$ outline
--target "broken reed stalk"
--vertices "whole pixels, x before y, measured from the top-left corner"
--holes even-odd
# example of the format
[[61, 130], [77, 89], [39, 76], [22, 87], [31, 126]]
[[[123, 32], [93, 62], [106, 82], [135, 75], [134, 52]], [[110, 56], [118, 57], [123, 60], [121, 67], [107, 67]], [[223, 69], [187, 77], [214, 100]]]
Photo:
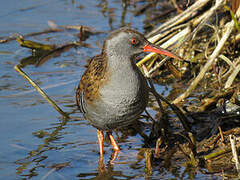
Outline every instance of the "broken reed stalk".
[[[223, 35], [215, 49], [209, 58], [209, 59], [207, 62], [201, 70], [197, 77], [195, 78], [187, 90], [173, 101], [174, 104], [176, 104], [180, 102], [184, 99], [188, 97], [202, 79], [206, 73], [209, 69], [210, 67], [214, 62], [221, 51], [226, 41], [227, 41], [231, 34], [235, 24], [233, 19], [232, 21], [227, 23], [225, 26], [225, 31], [223, 31]], [[240, 14], [240, 8], [239, 8], [236, 14], [238, 17]]]
[[45, 93], [31, 78], [21, 69], [20, 64], [16, 65], [15, 64], [14, 68], [16, 71], [30, 83], [42, 96], [45, 99], [58, 111], [61, 115], [67, 118], [70, 117], [63, 111], [62, 111], [60, 107]]
[[[236, 66], [240, 63], [240, 58], [237, 58], [236, 61], [233, 62], [228, 58], [222, 54], [218, 56], [220, 57], [218, 58], [220, 58], [226, 62], [230, 67], [226, 73], [223, 73], [225, 74], [221, 77], [223, 78], [228, 77], [228, 79], [231, 79], [232, 78], [232, 82], [228, 82], [229, 81], [231, 80], [228, 80], [227, 80], [226, 84], [225, 82], [225, 86], [224, 88], [226, 89], [231, 86], [233, 82], [234, 78], [234, 77], [229, 77], [229, 74], [233, 73], [237, 73], [235, 72], [233, 72], [233, 70], [235, 71]], [[230, 76], [234, 76], [236, 75], [232, 75]]]
[[174, 17], [157, 28], [151, 32], [147, 35], [148, 38], [154, 35], [155, 34], [160, 32], [160, 33], [165, 31], [173, 27], [186, 21], [191, 18], [195, 15], [197, 14], [198, 10], [205, 6], [210, 0], [199, 0], [194, 3], [194, 4], [184, 11], [178, 15]]
[[236, 144], [236, 137], [233, 135], [229, 135], [230, 142], [233, 156], [235, 163], [236, 169], [238, 173], [239, 176], [240, 174], [240, 165], [237, 151]]
[[[204, 76], [207, 71], [212, 64], [222, 48], [224, 44], [230, 35], [234, 26], [234, 22], [232, 19], [231, 23], [226, 24], [226, 32], [220, 41], [218, 45], [215, 50], [210, 57], [209, 61], [206, 63], [204, 67], [199, 74], [195, 79], [187, 90], [181, 95], [172, 102], [176, 104], [183, 100], [184, 98], [188, 97], [191, 93], [196, 87], [199, 82]], [[215, 6], [214, 6], [208, 11], [196, 19], [196, 20], [192, 21], [193, 26], [197, 26], [193, 32], [193, 37], [196, 31], [197, 32], [209, 18], [221, 5], [223, 5], [224, 0], [216, 0]], [[191, 28], [188, 26], [166, 42], [160, 47], [165, 48], [167, 48], [181, 39], [182, 39], [191, 33]], [[178, 18], [185, 17], [185, 13], [187, 12], [191, 13], [195, 12], [195, 11], [200, 8], [195, 9], [200, 2], [198, 1], [193, 5], [189, 8], [189, 9], [182, 13], [183, 15], [180, 14]], [[147, 61], [151, 58], [156, 56], [156, 54], [152, 53], [148, 55], [137, 64], [139, 66]], [[153, 68], [148, 72], [148, 76], [162, 65], [166, 60], [164, 61], [159, 63]], [[149, 40], [154, 40], [155, 42], [156, 38], [154, 37]], [[208, 1], [202, 1], [203, 4], [200, 5], [202, 5], [207, 2]], [[159, 27], [165, 28], [164, 24]], [[171, 20], [167, 22], [172, 22], [174, 18]]]
[[[196, 32], [204, 26], [206, 21], [214, 14], [219, 7], [223, 7], [225, 0], [216, 0], [215, 5], [207, 11], [198, 17], [192, 20], [188, 23], [183, 24], [181, 27], [186, 27], [163, 44], [160, 46], [163, 48], [167, 48], [172, 45], [177, 43], [181, 44], [180, 40], [185, 39], [185, 40], [190, 37], [194, 38]], [[236, 24], [236, 20], [233, 20], [225, 25], [225, 31], [222, 37], [214, 51], [205, 65], [189, 87], [185, 92], [173, 101], [174, 105], [178, 103], [189, 96], [204, 76], [216, 59], [225, 43], [230, 36], [235, 24]], [[154, 34], [157, 32], [161, 32], [155, 36], [148, 39], [149, 41], [154, 43], [165, 36], [162, 35], [167, 33], [165, 32], [172, 32], [172, 29], [177, 27], [173, 27], [180, 24], [178, 23], [184, 22], [181, 20], [187, 20], [197, 13], [195, 12], [205, 5], [210, 1], [203, 0], [199, 0], [190, 7], [185, 11], [162, 25], [154, 31], [149, 34], [149, 36]], [[240, 64], [234, 71], [226, 83], [225, 88], [230, 87], [237, 74], [240, 70]], [[164, 60], [158, 63], [151, 69], [147, 72], [147, 76], [150, 77], [152, 73], [168, 60], [166, 57]], [[150, 53], [139, 62], [138, 61], [137, 66], [140, 66], [147, 61], [152, 58], [158, 55], [154, 53]], [[236, 13], [236, 17], [239, 17], [240, 12], [239, 8]], [[192, 31], [189, 25], [196, 28]], [[166, 26], [170, 24], [175, 24], [172, 26]], [[188, 16], [191, 14], [192, 16]]]
[[[205, 23], [222, 4], [223, 6], [223, 4], [225, 0], [217, 0], [215, 6], [214, 6], [204, 13], [198, 17], [195, 18], [184, 24], [180, 25], [179, 24], [193, 17], [193, 14], [196, 14], [198, 10], [202, 8], [205, 4], [209, 2], [209, 0], [199, 0], [186, 10], [177, 16], [171, 19], [149, 34], [148, 36], [155, 34], [155, 30], [157, 33], [158, 29], [162, 29], [160, 33], [152, 37], [148, 38], [149, 41], [153, 43], [159, 44], [160, 43], [155, 43], [170, 33], [179, 30], [184, 27], [186, 27], [172, 37], [167, 41], [160, 46], [163, 48], [167, 48], [177, 43], [180, 44], [179, 47], [184, 42], [191, 37], [195, 37], [194, 36], [196, 33]], [[155, 57], [158, 55], [155, 53], [150, 53], [137, 63], [138, 68], [139, 67], [150, 59]], [[169, 57], [162, 62], [160, 62], [153, 68], [148, 72], [149, 78], [151, 73], [152, 73], [162, 65], [165, 61], [169, 59]], [[176, 21], [180, 18], [184, 18], [182, 20], [178, 21]], [[196, 27], [193, 31], [191, 30], [195, 27]], [[179, 25], [178, 27], [173, 27], [176, 26]]]
[[240, 64], [236, 66], [233, 71], [231, 75], [229, 76], [224, 88], [226, 89], [230, 87], [232, 84], [234, 80], [238, 74], [240, 70]]

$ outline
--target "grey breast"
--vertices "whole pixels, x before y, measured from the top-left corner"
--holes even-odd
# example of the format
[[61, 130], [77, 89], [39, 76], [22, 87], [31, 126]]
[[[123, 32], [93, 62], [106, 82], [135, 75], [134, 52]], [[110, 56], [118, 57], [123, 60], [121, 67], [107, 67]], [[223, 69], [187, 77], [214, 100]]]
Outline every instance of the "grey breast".
[[126, 126], [130, 124], [139, 117], [146, 107], [148, 99], [148, 91], [146, 79], [143, 76], [139, 70], [135, 65], [127, 65], [123, 73], [122, 70], [115, 70], [111, 73], [111, 77], [108, 83], [102, 86], [100, 90], [100, 96], [99, 100], [94, 103], [94, 105], [86, 105], [85, 109], [87, 110], [86, 116], [89, 121], [96, 127], [103, 130], [111, 130], [120, 127]]

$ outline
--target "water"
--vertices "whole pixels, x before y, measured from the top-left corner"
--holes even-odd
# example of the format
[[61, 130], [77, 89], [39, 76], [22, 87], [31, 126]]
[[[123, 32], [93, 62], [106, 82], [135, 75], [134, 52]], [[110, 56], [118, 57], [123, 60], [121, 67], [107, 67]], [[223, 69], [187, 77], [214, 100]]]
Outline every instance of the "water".
[[[82, 73], [87, 59], [99, 53], [104, 39], [109, 31], [125, 25], [129, 25], [142, 32], [146, 15], [136, 17], [133, 15], [134, 5], [128, 6], [125, 13], [120, 0], [110, 1], [99, 1], [95, 0], [87, 1], [54, 0], [48, 1], [32, 0], [1, 1], [0, 24], [0, 37], [6, 37], [18, 34], [24, 34], [42, 31], [48, 28], [48, 21], [52, 21], [58, 25], [83, 25], [92, 27], [97, 31], [106, 32], [92, 36], [86, 41], [92, 48], [73, 48], [50, 60], [40, 67], [28, 66], [24, 69], [46, 92], [65, 112], [72, 112], [70, 120], [66, 121], [13, 69], [14, 65], [18, 64], [22, 58], [30, 56], [31, 52], [27, 49], [19, 46], [15, 40], [0, 45], [0, 102], [0, 141], [1, 145], [0, 154], [0, 179], [22, 179], [26, 178], [39, 179], [91, 179], [96, 177], [100, 179], [144, 179], [150, 177], [154, 179], [168, 179], [189, 178], [202, 179], [201, 173], [193, 175], [185, 171], [185, 167], [177, 163], [167, 168], [160, 166], [155, 168], [151, 177], [145, 173], [145, 162], [140, 150], [144, 144], [141, 135], [121, 136], [120, 141], [121, 152], [115, 160], [111, 163], [111, 146], [106, 143], [104, 148], [106, 152], [104, 156], [106, 169], [103, 175], [98, 171], [98, 149], [96, 131], [72, 105], [75, 103], [75, 89]], [[72, 30], [35, 36], [26, 39], [49, 44], [64, 44], [78, 40], [77, 31]], [[204, 178], [214, 178], [205, 174]]]

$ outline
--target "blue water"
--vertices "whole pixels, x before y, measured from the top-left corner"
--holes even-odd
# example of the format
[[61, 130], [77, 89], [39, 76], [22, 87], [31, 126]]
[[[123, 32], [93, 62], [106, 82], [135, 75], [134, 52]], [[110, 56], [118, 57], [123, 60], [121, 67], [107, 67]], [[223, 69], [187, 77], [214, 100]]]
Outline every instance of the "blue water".
[[[112, 152], [111, 146], [105, 143], [105, 164], [108, 170], [102, 177], [98, 172], [98, 149], [96, 131], [77, 111], [71, 114], [72, 118], [66, 121], [25, 81], [13, 68], [22, 58], [30, 56], [31, 52], [27, 49], [19, 46], [15, 40], [4, 44], [0, 44], [0, 142], [0, 179], [21, 179], [25, 178], [40, 179], [90, 179], [96, 177], [107, 179], [113, 177], [117, 179], [146, 179], [145, 162], [140, 155], [140, 150], [144, 144], [142, 138], [138, 135], [125, 137], [120, 143], [121, 151], [118, 157], [113, 163], [108, 163]], [[48, 1], [36, 0], [12, 0], [1, 2], [0, 21], [0, 38], [42, 31], [48, 28], [48, 21], [52, 21], [59, 26], [64, 25], [82, 25], [89, 26], [98, 31], [104, 31], [105, 33], [89, 37], [86, 42], [90, 44], [92, 48], [73, 48], [57, 57], [51, 59], [40, 67], [29, 66], [24, 69], [46, 92], [65, 112], [71, 112], [77, 108], [72, 106], [75, 102], [75, 89], [82, 73], [87, 59], [99, 53], [102, 43], [108, 32], [124, 25], [130, 25], [143, 33], [143, 22], [147, 16], [143, 15], [136, 18], [133, 14], [134, 6], [130, 5], [127, 9], [125, 20], [121, 20], [123, 13], [122, 2], [118, 0], [112, 1], [103, 1], [91, 0], [87, 1], [53, 0]], [[72, 30], [59, 33], [52, 33], [26, 38], [35, 41], [50, 44], [64, 44], [78, 40], [77, 31]], [[177, 164], [171, 170], [161, 169], [155, 169], [152, 178], [157, 179], [178, 179], [184, 172], [185, 168]], [[60, 163], [66, 163], [66, 167], [56, 170], [53, 166]], [[201, 179], [201, 173], [195, 175], [195, 179]], [[183, 175], [188, 180], [189, 176], [187, 173]], [[104, 11], [104, 7], [108, 7], [108, 10]], [[213, 177], [203, 176], [210, 179]]]

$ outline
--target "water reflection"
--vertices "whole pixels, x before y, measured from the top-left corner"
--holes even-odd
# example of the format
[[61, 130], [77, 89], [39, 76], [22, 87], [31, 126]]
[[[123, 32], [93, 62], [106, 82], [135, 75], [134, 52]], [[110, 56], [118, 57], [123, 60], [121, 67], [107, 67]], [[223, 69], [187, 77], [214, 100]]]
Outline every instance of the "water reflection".
[[81, 178], [80, 179], [84, 178], [85, 179], [117, 179], [121, 177], [121, 179], [130, 179], [134, 176], [130, 176], [124, 175], [122, 171], [114, 171], [114, 162], [117, 158], [119, 154], [118, 153], [120, 152], [114, 151], [113, 151], [110, 157], [106, 166], [105, 167], [104, 159], [99, 156], [98, 167], [98, 169], [96, 173], [83, 173], [83, 172], [78, 174], [77, 177]]
[[[34, 136], [41, 140], [42, 143], [38, 145], [36, 149], [31, 150], [27, 152], [27, 156], [14, 162], [18, 166], [15, 173], [23, 177], [30, 178], [38, 176], [43, 180], [56, 175], [60, 175], [64, 177], [64, 172], [70, 169], [74, 172], [73, 176], [82, 179], [128, 179], [141, 178], [150, 179], [153, 177], [161, 179], [172, 177], [188, 177], [192, 179], [196, 177], [197, 169], [187, 165], [180, 165], [179, 158], [173, 155], [178, 151], [176, 147], [174, 148], [169, 146], [161, 149], [160, 156], [156, 157], [153, 153], [155, 148], [150, 148], [151, 143], [148, 136], [144, 133], [151, 128], [151, 123], [147, 123], [146, 120], [142, 119], [146, 123], [139, 123], [131, 127], [116, 132], [118, 138], [117, 139], [122, 149], [120, 153], [113, 151], [110, 157], [107, 156], [111, 151], [111, 145], [106, 152], [103, 159], [100, 157], [97, 142], [92, 142], [90, 139], [83, 137], [84, 141], [80, 144], [76, 141], [72, 141], [72, 138], [76, 135], [77, 139], [82, 137], [78, 134], [71, 134], [69, 130], [73, 128], [79, 131], [83, 131], [85, 127], [81, 127], [82, 125], [86, 126], [90, 126], [84, 118], [72, 118], [68, 119], [66, 118], [60, 119], [60, 122], [53, 125], [49, 128], [43, 129], [33, 133]], [[140, 129], [144, 141], [138, 145], [135, 141], [137, 140], [141, 140], [141, 138], [136, 136]], [[91, 145], [90, 149], [84, 149], [84, 145], [88, 146]], [[71, 139], [71, 140], [64, 140], [69, 134]], [[73, 153], [73, 157], [64, 157], [65, 155], [69, 156], [69, 154]], [[61, 159], [61, 155], [64, 150], [66, 153]], [[95, 128], [92, 135], [95, 137]], [[74, 154], [75, 150], [76, 149], [78, 155]], [[91, 152], [91, 148], [97, 149]], [[106, 139], [104, 140], [107, 142], [110, 140]], [[82, 135], [86, 133], [83, 132]], [[57, 163], [56, 161], [61, 161]]]
[[[53, 128], [54, 130], [50, 133], [48, 133], [43, 130], [33, 133], [34, 134], [39, 138], [41, 138], [43, 143], [39, 145], [38, 145], [37, 149], [29, 151], [27, 156], [25, 158], [15, 161], [15, 163], [19, 166], [16, 170], [16, 174], [18, 174], [22, 176], [26, 176], [29, 178], [30, 178], [37, 175], [38, 173], [36, 172], [39, 167], [42, 167], [42, 165], [40, 165], [40, 162], [48, 158], [48, 156], [41, 155], [45, 152], [52, 150], [57, 150], [61, 147], [55, 147], [50, 145], [50, 143], [61, 138], [60, 135], [60, 133], [64, 128], [66, 126], [69, 119], [68, 118], [64, 118], [57, 126]], [[29, 172], [24, 174], [24, 173], [27, 169], [28, 171]], [[33, 168], [28, 168], [31, 167]]]
[[[32, 134], [37, 138], [41, 139], [42, 143], [38, 145], [36, 149], [28, 151], [27, 156], [15, 161], [15, 164], [18, 166], [15, 173], [23, 177], [30, 178], [37, 176], [39, 176], [40, 168], [51, 169], [43, 175], [41, 179], [47, 179], [51, 175], [61, 169], [66, 168], [71, 168], [74, 162], [69, 159], [60, 163], [53, 163], [47, 166], [48, 159], [51, 158], [51, 151], [59, 153], [66, 148], [66, 145], [72, 144], [74, 146], [78, 146], [76, 142], [55, 143], [64, 138], [64, 134], [67, 135], [63, 131], [74, 126], [78, 126], [85, 123], [85, 120], [82, 118], [74, 119], [76, 118], [63, 118], [60, 122], [55, 124], [53, 127], [35, 132]], [[90, 168], [85, 163], [86, 168], [85, 171], [79, 172], [76, 176], [81, 179], [81, 178], [88, 179], [116, 179], [120, 178], [129, 179], [133, 178], [135, 176], [129, 176], [118, 170], [114, 171], [114, 164], [119, 162], [119, 152], [113, 151], [108, 160], [107, 155], [103, 158], [99, 155], [98, 149], [97, 151], [94, 151], [94, 156], [99, 158], [98, 163], [96, 170], [88, 173], [85, 172]], [[120, 142], [126, 142], [130, 134], [131, 135], [136, 135], [137, 132], [132, 128], [127, 128], [121, 132], [117, 132], [118, 140]], [[138, 163], [144, 159], [144, 156], [135, 162], [131, 162], [134, 168]], [[86, 139], [84, 144], [88, 145], [92, 143]], [[78, 148], [79, 153], [87, 153], [82, 150]], [[109, 139], [106, 138], [105, 141], [110, 144]], [[77, 124], [70, 124], [73, 122], [77, 122]], [[93, 145], [97, 147], [97, 142]], [[122, 164], [128, 164], [129, 162], [125, 162]], [[80, 159], [76, 161], [81, 161], [84, 159]], [[55, 160], [58, 157], [53, 157]], [[108, 162], [105, 164], [106, 160]], [[118, 135], [121, 133], [121, 136]]]

